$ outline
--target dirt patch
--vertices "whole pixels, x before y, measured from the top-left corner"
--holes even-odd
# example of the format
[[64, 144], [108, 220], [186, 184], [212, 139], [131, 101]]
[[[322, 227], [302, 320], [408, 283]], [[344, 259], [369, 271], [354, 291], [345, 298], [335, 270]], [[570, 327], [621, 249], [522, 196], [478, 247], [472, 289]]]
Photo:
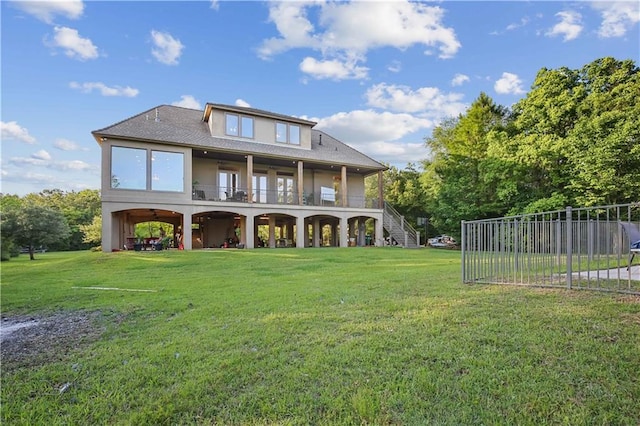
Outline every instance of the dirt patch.
[[3, 370], [10, 370], [22, 367], [32, 367], [62, 360], [70, 353], [98, 339], [105, 329], [100, 320], [102, 316], [101, 312], [63, 312], [50, 315], [18, 316], [2, 316], [0, 332], [0, 352]]

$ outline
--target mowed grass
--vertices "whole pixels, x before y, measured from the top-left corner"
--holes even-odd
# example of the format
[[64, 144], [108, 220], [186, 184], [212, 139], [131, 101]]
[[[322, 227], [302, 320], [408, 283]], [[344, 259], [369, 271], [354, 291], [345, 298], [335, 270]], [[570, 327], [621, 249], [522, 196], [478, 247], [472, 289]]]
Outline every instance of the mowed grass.
[[[48, 361], [22, 365], [2, 364], [2, 424], [227, 424], [232, 425], [421, 424], [640, 424], [640, 299], [627, 296], [579, 291], [529, 289], [520, 287], [466, 285], [460, 282], [460, 252], [437, 250], [406, 250], [395, 248], [236, 250], [97, 253], [39, 253], [31, 263], [26, 255], [2, 264], [1, 302], [3, 316], [91, 312], [101, 335], [61, 352]], [[119, 288], [123, 290], [97, 290], [77, 287]]]

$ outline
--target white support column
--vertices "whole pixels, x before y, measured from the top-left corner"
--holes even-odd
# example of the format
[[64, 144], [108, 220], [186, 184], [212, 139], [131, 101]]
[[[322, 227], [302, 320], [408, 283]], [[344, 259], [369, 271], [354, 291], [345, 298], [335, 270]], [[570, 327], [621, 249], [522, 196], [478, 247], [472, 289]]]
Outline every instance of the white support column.
[[243, 222], [244, 228], [242, 229], [242, 233], [244, 240], [245, 248], [255, 248], [254, 223], [254, 218], [253, 214], [248, 216], [244, 217]]
[[309, 224], [303, 217], [303, 221], [304, 247], [308, 247], [309, 241]]
[[301, 215], [296, 218], [296, 247], [299, 248], [304, 248], [305, 246], [305, 235], [306, 235], [304, 223], [305, 222], [304, 218], [305, 217]]
[[270, 248], [276, 248], [275, 233], [276, 219], [274, 215], [270, 215], [268, 220], [269, 228], [269, 243], [268, 243]]
[[359, 216], [358, 221], [358, 238], [357, 245], [361, 247], [366, 245], [366, 233], [365, 218]]
[[341, 181], [342, 203], [342, 207], [347, 207], [348, 205], [347, 200], [348, 202], [348, 198], [347, 189], [348, 188], [347, 181], [347, 168], [346, 166], [342, 166], [341, 175]]
[[102, 248], [103, 252], [110, 252], [112, 249], [112, 213], [109, 211], [102, 213]]
[[340, 247], [348, 247], [348, 220], [344, 217], [340, 219]]
[[253, 203], [253, 155], [247, 155], [247, 195], [248, 203]]
[[303, 196], [304, 198], [304, 172], [303, 165], [304, 165], [303, 161], [298, 161], [297, 166], [297, 183], [298, 201], [297, 199], [298, 205], [303, 205], [304, 203]]
[[378, 246], [384, 246], [383, 235], [384, 235], [383, 226], [383, 220], [378, 218], [375, 222], [375, 245]]
[[192, 250], [192, 216], [190, 211], [187, 212], [183, 214], [183, 223], [182, 227], [183, 237], [183, 244], [185, 250]]
[[320, 247], [322, 239], [321, 232], [322, 234], [320, 223], [320, 221], [316, 216], [313, 220], [313, 247]]

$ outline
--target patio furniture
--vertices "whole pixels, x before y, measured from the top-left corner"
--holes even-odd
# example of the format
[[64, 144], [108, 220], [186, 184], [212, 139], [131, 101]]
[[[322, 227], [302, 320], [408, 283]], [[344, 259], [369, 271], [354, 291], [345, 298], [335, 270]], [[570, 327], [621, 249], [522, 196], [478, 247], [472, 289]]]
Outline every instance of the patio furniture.
[[629, 260], [627, 270], [630, 268], [635, 254], [640, 254], [640, 230], [637, 225], [631, 222], [619, 222], [622, 228], [626, 234], [628, 238], [629, 242]]
[[247, 202], [248, 200], [248, 196], [246, 192], [241, 190], [239, 190], [230, 194], [230, 193], [225, 191], [227, 201], [243, 202]]

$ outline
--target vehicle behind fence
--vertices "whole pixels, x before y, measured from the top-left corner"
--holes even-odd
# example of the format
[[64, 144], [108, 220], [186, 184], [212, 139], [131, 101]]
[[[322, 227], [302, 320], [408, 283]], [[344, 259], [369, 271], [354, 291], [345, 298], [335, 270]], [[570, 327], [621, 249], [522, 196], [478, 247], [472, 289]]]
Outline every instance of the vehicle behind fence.
[[638, 229], [640, 222], [640, 203], [587, 208], [566, 209], [558, 211], [474, 221], [463, 221], [462, 226], [462, 276], [465, 283], [511, 284], [574, 289], [585, 289], [640, 294], [640, 259], [636, 258], [635, 265], [630, 265], [630, 243], [628, 228]]

